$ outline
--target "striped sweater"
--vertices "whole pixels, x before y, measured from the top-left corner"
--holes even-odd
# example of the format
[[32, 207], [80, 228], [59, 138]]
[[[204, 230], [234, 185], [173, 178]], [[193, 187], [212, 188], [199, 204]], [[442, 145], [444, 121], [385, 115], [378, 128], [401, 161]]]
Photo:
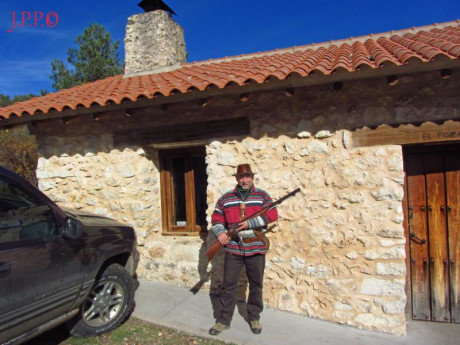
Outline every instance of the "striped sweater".
[[[268, 193], [261, 189], [252, 186], [248, 195], [244, 195], [245, 199], [243, 201], [243, 195], [236, 188], [225, 193], [218, 201], [212, 216], [212, 229], [216, 237], [227, 229], [232, 225], [240, 222], [240, 205], [244, 203], [246, 211], [246, 217], [250, 216], [273, 202]], [[231, 240], [225, 247], [225, 251], [238, 255], [250, 256], [256, 254], [265, 254], [268, 250], [262, 241], [257, 241], [249, 243], [244, 243], [240, 241]], [[253, 229], [258, 229], [265, 230], [266, 225], [278, 219], [278, 213], [275, 207], [268, 211], [263, 215], [248, 221], [249, 230], [240, 231], [237, 235], [241, 238], [256, 238]]]

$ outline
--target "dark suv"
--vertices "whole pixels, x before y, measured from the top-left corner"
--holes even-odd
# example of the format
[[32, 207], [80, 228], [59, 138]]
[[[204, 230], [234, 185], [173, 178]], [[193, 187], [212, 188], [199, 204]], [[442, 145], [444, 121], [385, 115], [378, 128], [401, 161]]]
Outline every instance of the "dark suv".
[[97, 335], [111, 330], [119, 326], [130, 314], [134, 306], [134, 295], [137, 282], [135, 274], [139, 259], [135, 233], [133, 228], [111, 219], [79, 211], [62, 209], [37, 189], [17, 175], [0, 166], [0, 344], [16, 344], [21, 343], [59, 324], [67, 322], [72, 335], [82, 337]]

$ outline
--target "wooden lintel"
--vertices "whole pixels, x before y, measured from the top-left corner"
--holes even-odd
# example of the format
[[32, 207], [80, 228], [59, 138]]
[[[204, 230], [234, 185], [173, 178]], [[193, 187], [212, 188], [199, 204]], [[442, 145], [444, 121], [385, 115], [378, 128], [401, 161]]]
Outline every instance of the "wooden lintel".
[[433, 122], [426, 122], [418, 126], [411, 124], [402, 124], [395, 128], [387, 125], [382, 125], [375, 129], [365, 128], [359, 129], [351, 133], [351, 147], [359, 147], [383, 145], [393, 145], [415, 144], [454, 141], [460, 141], [460, 120], [448, 120], [441, 124], [437, 124]]
[[213, 138], [229, 137], [233, 136], [246, 135], [250, 134], [250, 122], [248, 117], [240, 117], [221, 120], [187, 123], [146, 128], [116, 130], [114, 133], [114, 140], [117, 145], [149, 145], [165, 143], [191, 142]]

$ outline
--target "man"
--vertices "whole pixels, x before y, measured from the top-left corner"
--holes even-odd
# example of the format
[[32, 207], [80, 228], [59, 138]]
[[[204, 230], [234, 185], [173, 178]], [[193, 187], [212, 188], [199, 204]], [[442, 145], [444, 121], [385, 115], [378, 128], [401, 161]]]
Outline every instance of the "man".
[[[265, 255], [268, 250], [268, 242], [264, 234], [267, 224], [275, 221], [279, 218], [276, 208], [270, 209], [263, 215], [247, 221], [241, 220], [256, 213], [266, 206], [273, 203], [268, 193], [254, 186], [253, 181], [254, 175], [249, 164], [242, 164], [237, 167], [236, 175], [237, 186], [232, 190], [224, 194], [218, 201], [212, 216], [212, 230], [217, 238], [225, 247], [224, 276], [223, 283], [220, 295], [221, 308], [215, 324], [208, 332], [212, 335], [216, 335], [229, 328], [235, 308], [236, 300], [237, 283], [242, 267], [245, 266], [249, 284], [249, 294], [247, 304], [248, 319], [251, 330], [254, 334], [260, 334], [262, 330], [259, 320], [263, 307], [262, 291], [265, 262]], [[231, 238], [227, 237], [226, 229], [233, 224], [238, 224], [237, 233]]]

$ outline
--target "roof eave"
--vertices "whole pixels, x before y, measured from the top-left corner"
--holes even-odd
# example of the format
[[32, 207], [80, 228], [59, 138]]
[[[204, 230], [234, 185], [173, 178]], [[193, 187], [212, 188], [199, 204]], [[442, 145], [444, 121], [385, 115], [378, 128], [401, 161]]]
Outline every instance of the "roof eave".
[[281, 80], [273, 78], [262, 83], [255, 82], [240, 86], [233, 85], [223, 88], [213, 88], [201, 91], [195, 90], [185, 93], [179, 93], [172, 95], [123, 102], [119, 104], [111, 104], [86, 108], [87, 107], [29, 115], [17, 116], [6, 119], [0, 119], [0, 127], [9, 127], [26, 124], [31, 122], [38, 121], [53, 120], [83, 115], [89, 115], [103, 112], [122, 111], [129, 111], [129, 109], [150, 107], [165, 104], [185, 102], [212, 97], [221, 96], [227, 96], [245, 93], [266, 92], [288, 88], [305, 87], [331, 83], [383, 77], [391, 75], [397, 75], [410, 74], [433, 71], [445, 69], [460, 68], [460, 60], [456, 59], [451, 59], [444, 56], [440, 56], [429, 62], [422, 62], [418, 60], [409, 60], [404, 66], [399, 66], [392, 64], [385, 65], [378, 68], [365, 68], [350, 72], [341, 69], [329, 75], [325, 75], [320, 72], [314, 73], [304, 77], [294, 73], [286, 78]]

